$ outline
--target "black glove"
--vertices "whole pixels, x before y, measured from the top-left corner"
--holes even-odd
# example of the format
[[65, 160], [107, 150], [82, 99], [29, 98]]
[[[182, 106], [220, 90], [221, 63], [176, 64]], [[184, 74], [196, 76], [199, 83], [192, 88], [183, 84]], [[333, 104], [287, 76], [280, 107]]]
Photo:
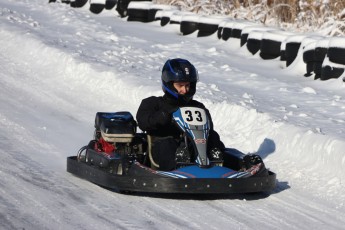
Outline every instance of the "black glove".
[[156, 120], [157, 120], [157, 124], [161, 125], [165, 125], [172, 121], [172, 113], [176, 111], [178, 108], [175, 106], [168, 103], [164, 103], [161, 107], [159, 111], [157, 111]]
[[259, 155], [255, 154], [248, 154], [243, 157], [243, 161], [244, 165], [247, 169], [254, 165], [256, 165], [260, 163], [263, 163], [262, 159]]

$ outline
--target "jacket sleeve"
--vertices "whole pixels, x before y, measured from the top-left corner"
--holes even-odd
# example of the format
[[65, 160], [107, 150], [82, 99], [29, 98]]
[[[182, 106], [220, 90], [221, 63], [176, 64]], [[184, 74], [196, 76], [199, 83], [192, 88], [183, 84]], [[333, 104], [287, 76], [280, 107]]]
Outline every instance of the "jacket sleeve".
[[143, 99], [139, 107], [136, 115], [136, 119], [138, 123], [139, 128], [144, 131], [149, 131], [157, 128], [157, 123], [155, 117], [157, 113], [158, 115], [158, 106], [157, 102], [154, 97], [148, 97], [150, 98]]

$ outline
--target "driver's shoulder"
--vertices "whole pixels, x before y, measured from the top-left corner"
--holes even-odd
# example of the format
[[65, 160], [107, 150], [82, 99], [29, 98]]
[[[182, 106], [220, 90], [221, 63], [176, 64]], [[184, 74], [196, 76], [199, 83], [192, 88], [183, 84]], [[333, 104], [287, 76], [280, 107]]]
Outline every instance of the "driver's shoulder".
[[189, 106], [191, 106], [201, 108], [206, 109], [205, 105], [202, 103], [198, 101], [193, 99], [193, 100], [190, 101]]
[[152, 96], [145, 98], [141, 101], [143, 102], [150, 103], [154, 102], [158, 102], [162, 101], [162, 97], [160, 96]]

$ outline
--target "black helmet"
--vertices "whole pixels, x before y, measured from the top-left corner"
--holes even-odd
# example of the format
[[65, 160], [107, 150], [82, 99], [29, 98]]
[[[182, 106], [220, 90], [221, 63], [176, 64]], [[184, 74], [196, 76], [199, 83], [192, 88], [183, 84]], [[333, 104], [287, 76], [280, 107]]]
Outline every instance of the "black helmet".
[[[171, 96], [180, 102], [187, 102], [192, 99], [196, 91], [196, 84], [198, 80], [198, 73], [196, 69], [188, 60], [178, 58], [176, 59], [171, 59], [167, 60], [163, 67], [162, 72], [162, 88], [164, 93]], [[174, 82], [190, 82], [190, 88], [189, 92], [184, 95], [180, 95], [176, 90], [173, 85]]]

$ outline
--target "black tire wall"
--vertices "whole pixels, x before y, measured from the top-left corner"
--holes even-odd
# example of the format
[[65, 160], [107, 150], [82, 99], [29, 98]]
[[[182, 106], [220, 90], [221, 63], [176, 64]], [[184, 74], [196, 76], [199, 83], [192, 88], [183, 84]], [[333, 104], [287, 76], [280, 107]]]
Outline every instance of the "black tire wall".
[[90, 8], [89, 9], [92, 13], [97, 14], [99, 14], [105, 9], [105, 5], [103, 4], [96, 4], [92, 3], [94, 4], [90, 4]]
[[218, 24], [199, 23], [198, 24], [198, 32], [197, 37], [202, 37], [209, 36], [215, 33], [216, 31], [217, 33], [218, 28]]
[[117, 0], [106, 0], [105, 4], [105, 8], [106, 10], [110, 10], [114, 8], [117, 3]]
[[327, 54], [327, 52], [328, 48], [320, 47], [316, 47], [314, 53], [314, 59], [313, 70], [315, 74], [315, 79], [317, 79], [321, 78], [322, 66], [322, 64]]
[[181, 21], [180, 26], [180, 32], [184, 35], [188, 35], [193, 33], [198, 30], [198, 24], [197, 22], [185, 21]]
[[280, 56], [280, 52], [281, 42], [276, 41], [268, 39], [263, 39], [261, 40], [260, 49], [260, 57], [265, 60], [272, 59], [274, 59]]
[[285, 52], [281, 54], [281, 61], [283, 58], [283, 54], [285, 57], [286, 65], [287, 67], [294, 61], [297, 56], [299, 48], [300, 48], [301, 44], [300, 42], [288, 42], [290, 43], [286, 43], [285, 50]]
[[88, 1], [89, 0], [76, 0], [70, 3], [70, 5], [71, 7], [80, 8], [84, 6]]
[[311, 76], [313, 71], [314, 71], [314, 57], [315, 49], [311, 49], [311, 50], [304, 51], [303, 54], [303, 60], [306, 65], [306, 74], [304, 74], [305, 77], [309, 77]]
[[221, 35], [222, 40], [226, 41], [231, 37], [232, 29], [233, 28], [225, 27], [224, 27], [222, 31], [222, 37]]
[[252, 38], [251, 38], [249, 39], [248, 39], [246, 43], [246, 48], [247, 46], [248, 51], [254, 55], [260, 50], [261, 42], [261, 40]]

